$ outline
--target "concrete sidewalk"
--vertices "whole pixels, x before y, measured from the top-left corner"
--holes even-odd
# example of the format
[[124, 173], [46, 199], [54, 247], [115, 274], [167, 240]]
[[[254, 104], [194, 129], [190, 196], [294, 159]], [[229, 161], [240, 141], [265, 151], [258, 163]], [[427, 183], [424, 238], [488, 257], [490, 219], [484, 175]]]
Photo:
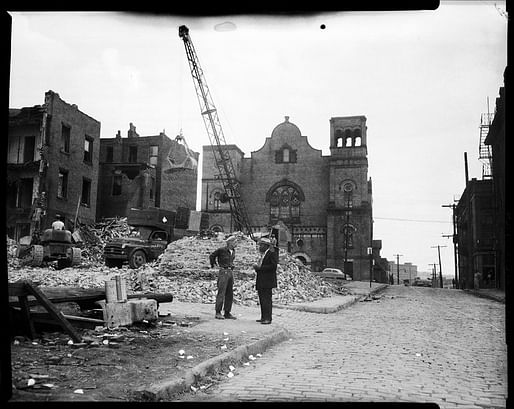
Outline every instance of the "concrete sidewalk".
[[498, 289], [477, 289], [479, 290], [471, 289], [470, 289], [463, 290], [468, 293], [476, 296], [493, 300], [503, 303], [505, 303], [506, 296], [505, 295], [505, 291]]
[[[141, 400], [150, 401], [171, 400], [175, 394], [189, 390], [191, 386], [198, 382], [207, 375], [215, 372], [224, 366], [240, 364], [244, 360], [248, 360], [248, 356], [262, 353], [271, 346], [291, 338], [291, 334], [288, 329], [274, 322], [270, 325], [262, 325], [254, 320], [260, 317], [260, 308], [256, 306], [244, 306], [234, 305], [232, 313], [239, 319], [235, 320], [214, 320], [214, 310], [212, 304], [187, 303], [175, 301], [171, 303], [161, 303], [159, 307], [159, 314], [179, 314], [195, 318], [201, 321], [198, 325], [191, 327], [191, 331], [216, 335], [227, 334], [237, 340], [238, 346], [229, 351], [202, 362], [186, 372], [182, 378], [178, 379], [168, 380], [134, 391], [134, 396]], [[387, 288], [386, 284], [375, 283], [350, 281], [343, 285], [350, 291], [350, 295], [329, 297], [309, 303], [300, 303], [284, 306], [274, 305], [274, 308], [288, 309], [323, 314], [336, 312]]]

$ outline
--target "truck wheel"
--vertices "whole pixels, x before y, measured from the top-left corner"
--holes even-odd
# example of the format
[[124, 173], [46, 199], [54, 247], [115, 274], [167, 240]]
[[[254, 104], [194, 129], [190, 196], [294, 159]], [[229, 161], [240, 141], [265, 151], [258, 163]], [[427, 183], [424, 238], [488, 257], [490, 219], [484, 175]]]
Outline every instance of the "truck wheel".
[[145, 264], [146, 264], [146, 254], [141, 250], [135, 250], [131, 255], [129, 259], [129, 264], [132, 269], [136, 269]]
[[39, 245], [34, 245], [31, 250], [31, 256], [30, 254], [31, 259], [30, 264], [33, 266], [39, 266], [42, 264], [44, 256], [44, 250], [43, 246]]
[[106, 258], [105, 261], [105, 265], [110, 268], [115, 268], [113, 267], [121, 268], [123, 263], [123, 260], [117, 259], [112, 259]]

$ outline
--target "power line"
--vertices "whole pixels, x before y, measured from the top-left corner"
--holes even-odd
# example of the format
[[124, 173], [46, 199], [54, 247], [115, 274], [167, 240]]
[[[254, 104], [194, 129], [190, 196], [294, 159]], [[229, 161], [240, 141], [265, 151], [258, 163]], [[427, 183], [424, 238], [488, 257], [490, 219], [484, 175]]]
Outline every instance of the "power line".
[[392, 218], [378, 217], [374, 216], [373, 218], [375, 219], [384, 220], [399, 221], [412, 222], [416, 222], [435, 223], [446, 223], [450, 224], [454, 223], [451, 221], [431, 220], [410, 219], [396, 218]]

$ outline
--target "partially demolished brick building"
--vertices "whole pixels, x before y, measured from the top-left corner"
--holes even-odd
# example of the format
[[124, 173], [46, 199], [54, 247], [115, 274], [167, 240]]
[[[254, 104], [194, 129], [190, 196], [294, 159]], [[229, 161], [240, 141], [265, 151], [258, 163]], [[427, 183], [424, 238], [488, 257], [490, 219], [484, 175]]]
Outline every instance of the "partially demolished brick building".
[[119, 216], [126, 216], [130, 208], [142, 208], [155, 207], [175, 211], [179, 209], [196, 210], [198, 163], [199, 154], [191, 150], [181, 135], [171, 140], [163, 131], [157, 135], [141, 136], [136, 132], [136, 128], [131, 122], [126, 138], [122, 138], [120, 130], [114, 138], [101, 138], [100, 143], [100, 152], [99, 169], [100, 180], [98, 194], [97, 219]]
[[9, 121], [7, 151], [7, 176], [6, 227], [8, 236], [17, 240], [21, 237], [31, 235], [36, 227], [43, 229], [49, 227], [57, 214], [64, 216], [67, 227], [78, 216], [81, 222], [88, 223], [94, 222], [96, 213], [100, 129], [101, 125], [99, 121], [80, 111], [76, 104], [69, 104], [60, 98], [58, 94], [50, 90], [45, 93], [44, 104], [18, 109], [9, 109]]
[[44, 104], [16, 109], [9, 109], [9, 121], [7, 151], [7, 179], [6, 222], [7, 236], [18, 241], [22, 236], [32, 236], [35, 231], [48, 228], [58, 214], [64, 217], [66, 228], [74, 228], [75, 220], [87, 225], [105, 217], [125, 217], [131, 207], [159, 207], [166, 210], [192, 210], [196, 209], [198, 160], [199, 154], [190, 149], [181, 135], [172, 140], [162, 132], [151, 136], [139, 136], [131, 123], [127, 138], [122, 138], [120, 132], [113, 138], [100, 138], [100, 122], [79, 110], [77, 105], [68, 103], [61, 99], [59, 94], [50, 90], [45, 93]]

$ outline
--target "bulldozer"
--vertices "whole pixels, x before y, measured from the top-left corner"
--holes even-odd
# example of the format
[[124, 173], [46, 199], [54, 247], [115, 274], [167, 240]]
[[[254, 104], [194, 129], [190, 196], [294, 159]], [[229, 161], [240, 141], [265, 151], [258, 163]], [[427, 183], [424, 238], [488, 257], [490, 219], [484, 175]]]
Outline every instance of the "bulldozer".
[[72, 239], [72, 233], [68, 230], [57, 230], [49, 228], [43, 231], [36, 243], [28, 236], [21, 238], [17, 250], [17, 258], [21, 259], [23, 264], [34, 266], [34, 267], [41, 266], [44, 261], [57, 261], [57, 268], [61, 269], [81, 264], [81, 249], [73, 246]]

